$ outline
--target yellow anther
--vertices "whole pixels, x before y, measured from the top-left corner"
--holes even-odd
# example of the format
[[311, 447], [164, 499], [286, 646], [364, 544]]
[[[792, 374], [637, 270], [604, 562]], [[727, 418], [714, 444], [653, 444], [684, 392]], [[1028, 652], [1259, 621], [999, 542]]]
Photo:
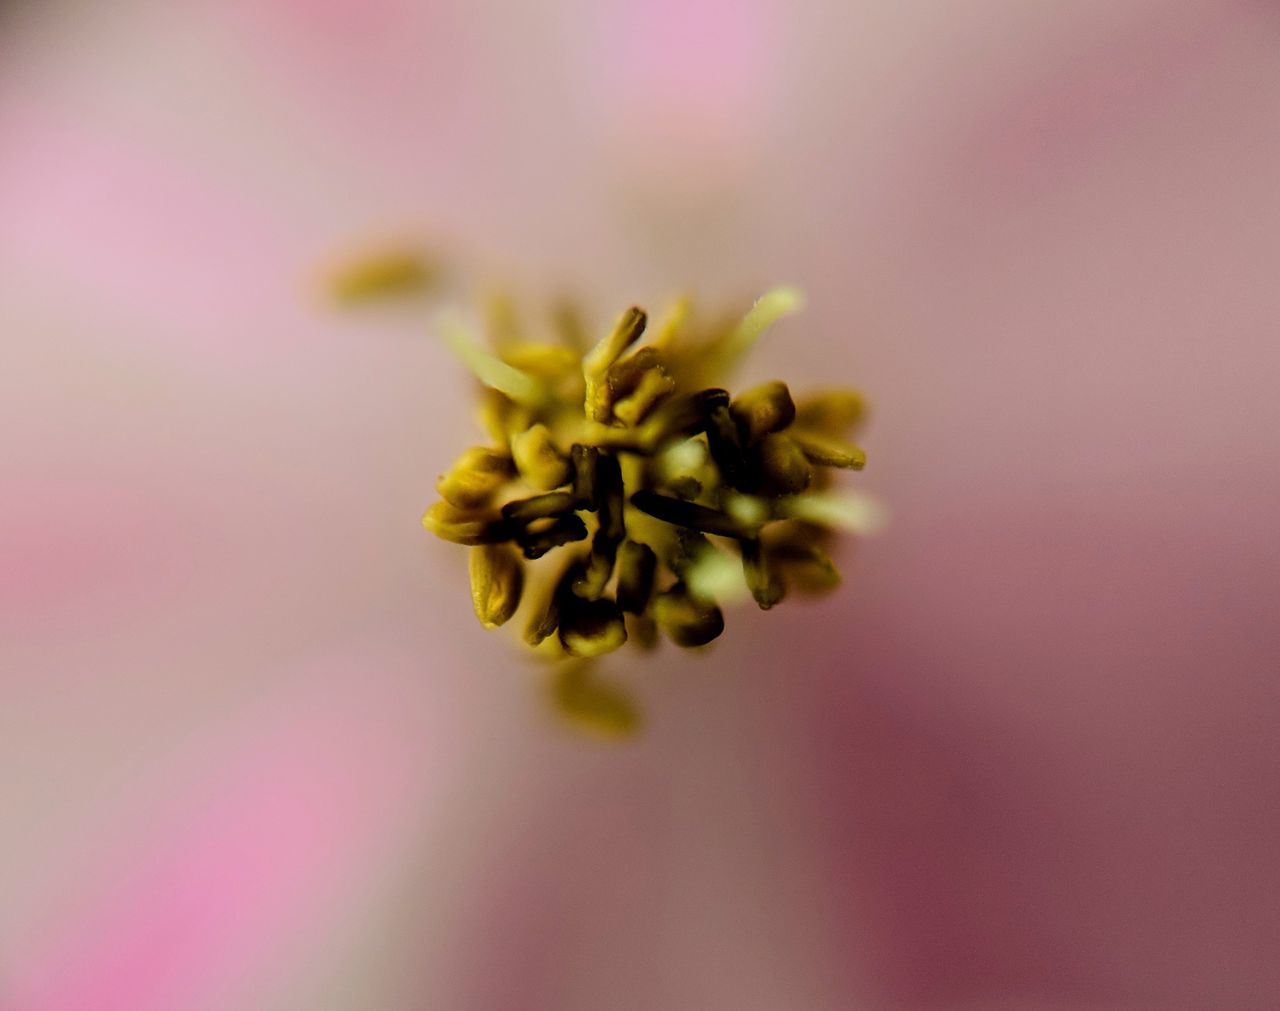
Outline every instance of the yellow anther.
[[785, 429], [795, 419], [796, 409], [788, 388], [784, 382], [774, 381], [752, 388], [732, 400], [730, 410], [746, 443], [752, 445], [768, 434]]
[[452, 505], [462, 509], [475, 508], [487, 504], [497, 490], [513, 476], [514, 470], [511, 458], [505, 453], [481, 447], [475, 447], [465, 451], [439, 479], [436, 486], [439, 494]]
[[429, 508], [422, 518], [424, 527], [442, 539], [461, 544], [470, 545], [489, 543], [499, 538], [501, 526], [497, 518], [489, 514], [461, 510], [445, 501], [441, 501]]
[[866, 454], [861, 448], [823, 435], [797, 428], [793, 428], [787, 433], [800, 448], [811, 462], [823, 466], [857, 470], [863, 469], [866, 463]]
[[558, 449], [547, 426], [542, 424], [535, 424], [526, 431], [513, 436], [511, 444], [512, 452], [519, 474], [532, 489], [539, 491], [549, 491], [567, 483], [570, 477], [570, 462]]
[[608, 369], [632, 343], [639, 339], [644, 330], [647, 318], [643, 310], [633, 306], [621, 315], [609, 334], [600, 341], [583, 359], [582, 365], [586, 388], [584, 406], [586, 416], [591, 420], [603, 422], [609, 420], [610, 402], [605, 377]]
[[474, 546], [470, 553], [469, 571], [473, 604], [477, 616], [486, 629], [504, 625], [515, 613], [519, 605], [524, 583], [524, 563], [508, 546], [497, 544]]
[[339, 266], [330, 273], [327, 279], [327, 288], [334, 299], [345, 304], [355, 304], [418, 293], [430, 287], [438, 277], [438, 268], [418, 251], [405, 248], [387, 248], [350, 261]]

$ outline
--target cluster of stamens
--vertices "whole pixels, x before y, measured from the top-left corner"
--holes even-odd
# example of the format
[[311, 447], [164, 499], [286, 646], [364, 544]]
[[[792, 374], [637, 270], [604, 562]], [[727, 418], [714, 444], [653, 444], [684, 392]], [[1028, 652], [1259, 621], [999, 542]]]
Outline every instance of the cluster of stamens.
[[482, 420], [492, 443], [465, 451], [436, 484], [441, 498], [424, 516], [424, 526], [446, 540], [470, 546], [470, 580], [475, 612], [486, 628], [504, 625], [523, 611], [522, 632], [528, 647], [551, 656], [598, 657], [631, 641], [650, 648], [661, 634], [681, 647], [701, 648], [724, 631], [723, 604], [749, 594], [761, 608], [771, 608], [789, 592], [819, 592], [837, 586], [840, 578], [827, 552], [834, 528], [850, 517], [850, 500], [829, 493], [831, 468], [862, 469], [866, 456], [844, 438], [862, 414], [862, 400], [852, 391], [827, 391], [796, 402], [785, 384], [771, 381], [734, 396], [712, 383], [740, 358], [767, 326], [799, 305], [795, 293], [783, 288], [764, 296], [739, 323], [695, 329], [683, 302], [641, 343], [648, 319], [642, 309], [628, 309], [604, 338], [589, 351], [575, 341], [580, 328], [566, 318], [559, 340], [542, 344], [499, 334], [495, 349], [484, 349], [455, 323], [442, 322], [443, 336], [482, 382]]

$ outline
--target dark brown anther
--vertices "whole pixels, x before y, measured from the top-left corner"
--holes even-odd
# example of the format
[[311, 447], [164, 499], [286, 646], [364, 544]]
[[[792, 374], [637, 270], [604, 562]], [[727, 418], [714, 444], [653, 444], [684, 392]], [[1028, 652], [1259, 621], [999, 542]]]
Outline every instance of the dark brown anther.
[[769, 564], [759, 542], [754, 540], [740, 542], [745, 580], [755, 600], [761, 609], [767, 610], [782, 600], [785, 595], [785, 586], [776, 571]]
[[631, 496], [631, 501], [634, 506], [649, 515], [677, 526], [689, 528], [706, 533], [742, 539], [755, 537], [758, 532], [758, 527], [745, 524], [730, 514], [705, 506], [641, 489]]
[[600, 597], [613, 573], [618, 545], [617, 541], [606, 537], [603, 530], [598, 530], [593, 538], [591, 554], [588, 558], [582, 574], [574, 584], [574, 592], [585, 599], [594, 599]]
[[648, 545], [628, 540], [621, 545], [617, 560], [618, 578], [616, 598], [619, 606], [625, 612], [641, 614], [647, 609], [652, 593], [657, 563], [656, 555]]
[[709, 388], [698, 392], [672, 398], [658, 408], [650, 420], [655, 425], [659, 442], [695, 434], [705, 430], [712, 411], [719, 406], [728, 407], [730, 400], [728, 392], [717, 388]]
[[620, 648], [627, 641], [627, 633], [622, 613], [614, 602], [604, 599], [585, 600], [570, 593], [562, 599], [559, 629], [560, 643], [571, 656], [587, 658], [599, 656]]
[[517, 541], [523, 550], [525, 557], [532, 560], [541, 557], [554, 548], [569, 543], [586, 539], [587, 529], [582, 519], [575, 514], [569, 513], [557, 518], [551, 526], [536, 533], [525, 532], [517, 536]]
[[674, 496], [682, 500], [691, 501], [699, 497], [702, 493], [702, 485], [697, 479], [689, 476], [683, 476], [667, 483], [666, 487]]
[[675, 544], [664, 559], [668, 566], [681, 582], [686, 581], [688, 568], [707, 552], [716, 550], [706, 535], [698, 531], [685, 527], [677, 527], [676, 532]]
[[705, 645], [719, 636], [724, 630], [723, 614], [716, 605], [699, 600], [688, 593], [683, 584], [677, 584], [670, 589], [658, 595], [653, 601], [653, 616], [658, 626], [673, 642], [682, 647], [691, 648]]
[[743, 489], [746, 475], [746, 466], [736, 425], [727, 406], [721, 404], [715, 406], [709, 413], [706, 428], [707, 443], [713, 460], [719, 468], [727, 484], [734, 488]]
[[502, 507], [501, 511], [504, 518], [514, 522], [526, 524], [537, 519], [558, 515], [574, 510], [576, 499], [570, 492], [552, 492], [525, 499], [509, 502]]
[[572, 492], [578, 509], [589, 509], [594, 511], [596, 507], [596, 495], [597, 467], [600, 454], [598, 448], [575, 444], [571, 447], [572, 475]]
[[779, 381], [766, 383], [740, 394], [731, 404], [731, 412], [747, 445], [753, 445], [768, 434], [783, 430], [793, 422], [796, 416], [796, 407], [786, 384]]
[[623, 511], [624, 506], [623, 483], [620, 465], [616, 456], [606, 453], [600, 453], [596, 470], [596, 507], [599, 511], [600, 523], [600, 530], [607, 538], [615, 543], [620, 542], [625, 535]]

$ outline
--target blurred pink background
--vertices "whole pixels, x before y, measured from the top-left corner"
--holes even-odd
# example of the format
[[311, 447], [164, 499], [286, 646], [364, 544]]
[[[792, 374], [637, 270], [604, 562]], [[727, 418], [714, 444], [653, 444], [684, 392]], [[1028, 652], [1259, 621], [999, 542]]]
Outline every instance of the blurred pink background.
[[[903, 2], [412, 3], [408, 0], [27, 0], [0, 10], [0, 1007], [14, 1011], [273, 1009], [1273, 1008], [1280, 1005], [1280, 799], [1277, 786], [1280, 350], [1280, 15], [1272, 4], [1174, 0]], [[735, 613], [710, 659], [668, 651], [614, 668], [645, 698], [651, 725], [638, 744], [606, 748], [555, 727], [508, 641], [473, 624], [461, 556], [418, 527], [438, 472], [471, 437], [461, 373], [417, 315], [331, 313], [309, 287], [314, 268], [353, 242], [419, 234], [519, 292], [584, 291], [602, 315], [688, 287], [716, 300], [790, 280], [810, 293], [810, 311], [769, 335], [747, 378], [850, 379], [873, 397], [866, 487], [893, 504], [893, 527], [846, 558], [847, 587], [821, 604]]]

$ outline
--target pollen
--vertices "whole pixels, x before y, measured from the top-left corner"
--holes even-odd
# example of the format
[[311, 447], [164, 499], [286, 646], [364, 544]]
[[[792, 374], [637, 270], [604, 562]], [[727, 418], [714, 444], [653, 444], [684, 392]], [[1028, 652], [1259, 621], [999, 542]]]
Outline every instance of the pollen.
[[582, 727], [604, 733], [629, 733], [639, 716], [617, 689], [599, 682], [589, 662], [624, 647], [652, 649], [662, 637], [681, 649], [702, 650], [725, 632], [725, 608], [749, 599], [766, 611], [794, 595], [830, 592], [841, 582], [830, 552], [838, 533], [871, 534], [883, 521], [883, 509], [869, 496], [834, 491], [834, 472], [862, 470], [867, 454], [848, 438], [866, 414], [857, 391], [830, 388], [799, 396], [780, 380], [732, 393], [723, 385], [749, 350], [777, 320], [802, 308], [800, 293], [786, 286], [764, 294], [737, 323], [704, 323], [684, 298], [651, 325], [645, 310], [631, 306], [588, 348], [580, 315], [562, 306], [547, 334], [525, 334], [510, 307], [491, 317], [489, 346], [454, 316], [438, 320], [441, 337], [479, 382], [479, 420], [488, 441], [463, 451], [438, 478], [439, 500], [422, 520], [437, 537], [469, 547], [472, 597], [477, 617], [487, 629], [511, 623], [534, 655], [567, 663], [551, 684], [555, 708]]

